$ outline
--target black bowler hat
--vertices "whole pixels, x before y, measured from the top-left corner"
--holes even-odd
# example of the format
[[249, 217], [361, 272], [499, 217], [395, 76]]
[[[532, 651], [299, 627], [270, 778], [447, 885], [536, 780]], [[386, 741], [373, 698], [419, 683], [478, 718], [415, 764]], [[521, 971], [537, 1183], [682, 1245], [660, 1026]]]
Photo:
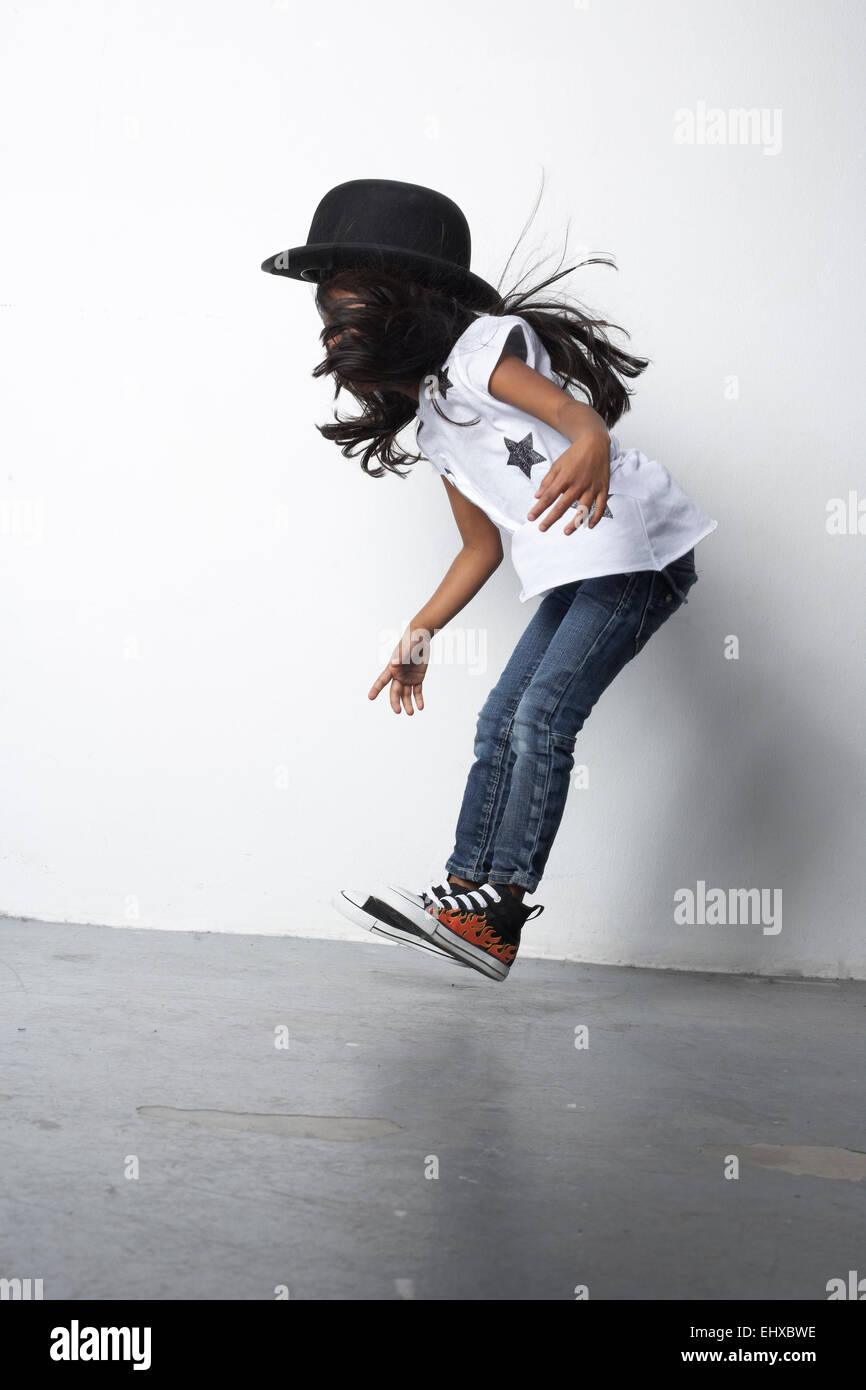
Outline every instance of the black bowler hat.
[[364, 266], [403, 270], [419, 283], [459, 297], [468, 307], [488, 308], [501, 299], [497, 291], [469, 269], [471, 249], [470, 228], [461, 209], [448, 197], [424, 186], [384, 179], [356, 179], [336, 186], [323, 197], [313, 216], [306, 244], [280, 253], [262, 263], [262, 271], [316, 283], [339, 270]]

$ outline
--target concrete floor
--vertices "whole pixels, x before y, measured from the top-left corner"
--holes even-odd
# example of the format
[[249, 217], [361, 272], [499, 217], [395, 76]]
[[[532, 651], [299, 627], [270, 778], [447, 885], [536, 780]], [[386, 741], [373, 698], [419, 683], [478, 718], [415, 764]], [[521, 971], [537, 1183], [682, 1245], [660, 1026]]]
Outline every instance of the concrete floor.
[[[504, 986], [407, 948], [385, 945], [0, 921], [2, 1238], [0, 1277], [43, 1278], [45, 1298], [271, 1299], [282, 1284], [293, 1299], [573, 1299], [576, 1285], [587, 1285], [590, 1299], [826, 1299], [826, 1281], [864, 1267], [864, 983], [803, 982], [520, 960]], [[724, 1155], [741, 1155], [740, 1179], [723, 1179]], [[589, 1026], [589, 1048], [575, 1048], [575, 1028]], [[138, 1159], [138, 1178], [123, 1176], [130, 1155]], [[279, 1028], [288, 1029], [288, 1048], [274, 1047]]]

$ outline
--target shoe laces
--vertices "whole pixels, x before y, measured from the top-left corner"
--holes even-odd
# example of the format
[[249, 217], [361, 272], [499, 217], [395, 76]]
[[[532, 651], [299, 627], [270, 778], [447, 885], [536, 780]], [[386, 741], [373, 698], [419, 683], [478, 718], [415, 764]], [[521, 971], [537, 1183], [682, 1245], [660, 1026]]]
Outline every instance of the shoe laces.
[[450, 884], [446, 881], [436, 884], [430, 884], [423, 890], [422, 897], [428, 906], [441, 906], [462, 911], [484, 911], [493, 904], [501, 901], [501, 895], [492, 884], [484, 884], [478, 889], [470, 889]]

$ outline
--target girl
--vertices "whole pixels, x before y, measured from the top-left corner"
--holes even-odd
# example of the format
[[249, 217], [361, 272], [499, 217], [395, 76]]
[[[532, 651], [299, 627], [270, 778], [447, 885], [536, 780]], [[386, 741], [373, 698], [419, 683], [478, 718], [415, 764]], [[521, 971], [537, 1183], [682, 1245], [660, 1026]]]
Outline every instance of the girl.
[[[314, 281], [326, 355], [312, 375], [328, 374], [360, 404], [361, 415], [317, 428], [376, 477], [426, 458], [441, 477], [463, 544], [437, 590], [418, 611], [368, 695], [373, 700], [387, 687], [394, 713], [422, 711], [430, 640], [475, 596], [501, 562], [504, 535], [522, 585], [521, 600], [542, 599], [478, 717], [474, 754], [443, 879], [417, 893], [391, 884], [372, 893], [343, 891], [334, 902], [352, 921], [396, 941], [433, 950], [498, 982], [507, 978], [518, 951], [523, 923], [544, 909], [523, 902], [539, 885], [564, 810], [577, 735], [603, 690], [682, 603], [697, 579], [693, 547], [718, 526], [681, 489], [662, 465], [635, 449], [623, 450], [610, 430], [630, 405], [625, 378], [635, 378], [649, 363], [611, 344], [605, 330], [613, 326], [570, 303], [538, 299], [538, 292], [571, 271], [569, 267], [523, 292], [501, 295], [469, 270], [469, 231], [459, 207], [433, 190], [386, 180], [357, 180], [330, 191], [317, 210], [306, 246], [267, 260], [262, 269]], [[397, 443], [398, 433], [415, 419], [418, 453], [406, 454]]]

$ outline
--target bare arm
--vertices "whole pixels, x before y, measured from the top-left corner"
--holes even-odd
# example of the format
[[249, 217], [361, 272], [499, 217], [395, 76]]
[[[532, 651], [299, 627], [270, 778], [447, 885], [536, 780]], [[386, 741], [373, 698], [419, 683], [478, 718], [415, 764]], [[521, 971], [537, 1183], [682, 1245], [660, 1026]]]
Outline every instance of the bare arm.
[[504, 558], [499, 530], [483, 511], [442, 478], [463, 544], [439, 586], [409, 624], [388, 665], [371, 687], [368, 698], [375, 699], [384, 687], [390, 683], [390, 704], [395, 713], [413, 714], [413, 696], [418, 710], [424, 707], [422, 686], [429, 662], [429, 645], [433, 635], [453, 619], [479, 591]]
[[453, 619], [480, 590], [502, 561], [503, 553], [499, 530], [485, 513], [443, 478], [443, 482], [462, 541], [462, 547], [436, 591], [414, 618], [411, 626], [429, 631], [431, 636]]
[[576, 400], [549, 379], [531, 368], [511, 353], [503, 353], [490, 378], [489, 389], [493, 396], [542, 421], [572, 441], [570, 448], [553, 463], [536, 494], [536, 503], [528, 514], [527, 520], [534, 520], [552, 506], [538, 529], [544, 531], [577, 502], [578, 508], [575, 518], [564, 528], [564, 534], [572, 534], [595, 506], [594, 513], [588, 523], [590, 530], [602, 519], [607, 501], [610, 472], [610, 436], [602, 418], [593, 408]]

